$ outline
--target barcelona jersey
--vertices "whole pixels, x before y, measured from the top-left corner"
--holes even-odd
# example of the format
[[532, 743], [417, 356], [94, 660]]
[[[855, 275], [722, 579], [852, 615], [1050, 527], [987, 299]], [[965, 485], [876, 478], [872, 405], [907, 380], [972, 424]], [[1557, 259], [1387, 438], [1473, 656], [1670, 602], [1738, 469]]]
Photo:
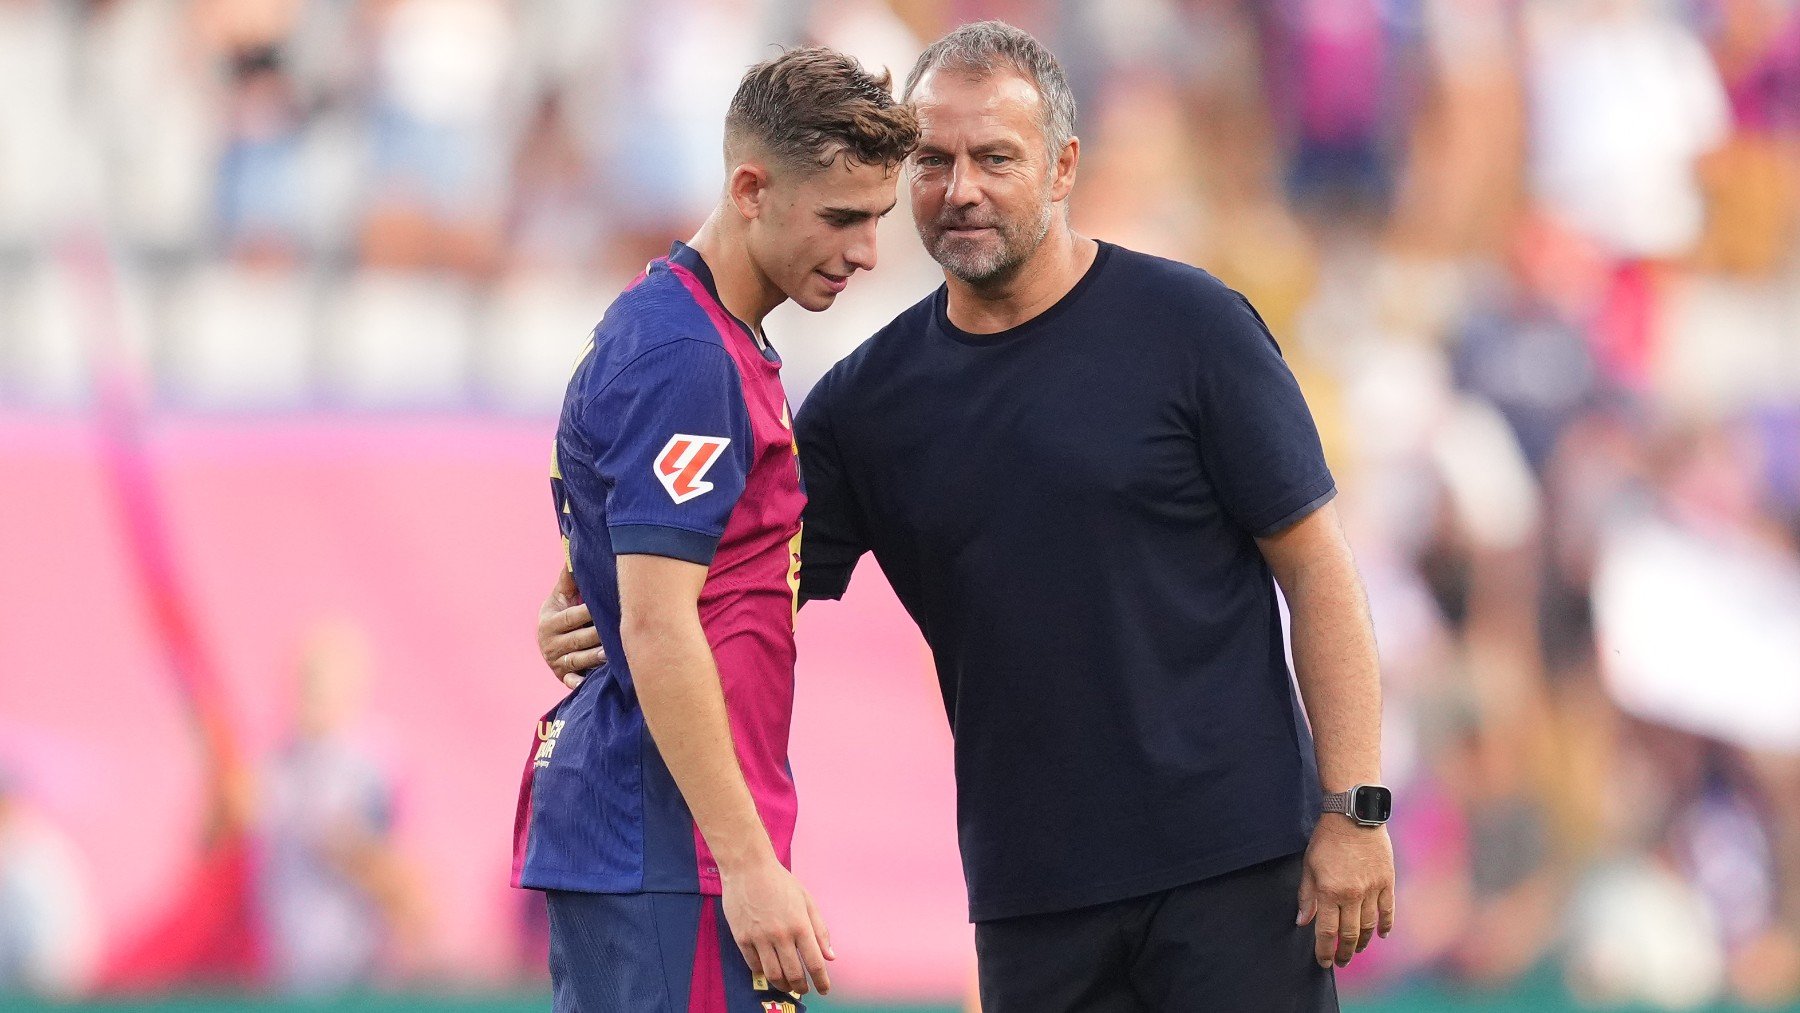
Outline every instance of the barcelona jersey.
[[621, 633], [617, 556], [637, 552], [685, 560], [709, 567], [697, 610], [719, 671], [736, 757], [782, 864], [789, 863], [797, 800], [787, 756], [794, 686], [794, 618], [804, 497], [778, 356], [725, 310], [700, 254], [677, 242], [668, 257], [654, 261], [607, 310], [569, 384], [555, 440], [551, 487], [568, 560], [609, 659], [541, 720], [532, 736], [515, 821], [513, 883], [528, 888], [606, 893], [719, 893], [717, 866], [646, 726]]

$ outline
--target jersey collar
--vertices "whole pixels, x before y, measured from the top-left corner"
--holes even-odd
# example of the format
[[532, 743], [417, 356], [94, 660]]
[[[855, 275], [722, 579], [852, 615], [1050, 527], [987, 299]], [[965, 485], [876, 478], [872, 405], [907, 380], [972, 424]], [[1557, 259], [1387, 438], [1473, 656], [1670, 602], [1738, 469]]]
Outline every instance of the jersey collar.
[[675, 240], [672, 245], [666, 260], [671, 264], [687, 269], [699, 279], [708, 294], [719, 307], [740, 329], [743, 335], [768, 361], [778, 363], [782, 360], [768, 339], [766, 326], [763, 340], [758, 343], [753, 332], [745, 323], [734, 316], [720, 298], [712, 272], [700, 253], [680, 240]]

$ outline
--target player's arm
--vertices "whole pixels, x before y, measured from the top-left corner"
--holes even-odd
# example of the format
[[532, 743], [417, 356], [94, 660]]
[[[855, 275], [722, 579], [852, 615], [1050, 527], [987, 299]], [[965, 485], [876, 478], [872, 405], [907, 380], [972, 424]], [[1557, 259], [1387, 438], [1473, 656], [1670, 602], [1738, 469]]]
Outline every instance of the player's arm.
[[717, 668], [699, 618], [697, 603], [707, 574], [706, 565], [656, 555], [628, 554], [618, 557], [622, 641], [650, 733], [719, 866], [726, 917], [750, 967], [781, 988], [804, 994], [809, 973], [822, 994], [830, 990], [824, 963], [830, 950], [828, 933], [813, 902], [798, 880], [782, 866], [758, 814], [736, 757]]
[[[1333, 505], [1328, 502], [1291, 526], [1256, 540], [1288, 602], [1296, 677], [1312, 728], [1323, 791], [1329, 793], [1380, 782], [1380, 682], [1378, 657], [1364, 589]], [[1392, 848], [1385, 827], [1367, 827], [1330, 813], [1319, 820], [1308, 855], [1300, 899], [1300, 921], [1315, 919], [1315, 954], [1321, 963], [1346, 964], [1378, 934], [1386, 936], [1393, 926], [1395, 904]]]
[[591, 467], [604, 488], [607, 531], [618, 565], [621, 646], [652, 737], [720, 868], [723, 913], [750, 968], [788, 991], [806, 992], [809, 970], [822, 993], [830, 985], [823, 966], [830, 952], [826, 931], [809, 896], [777, 858], [738, 764], [716, 663], [700, 622], [698, 603], [709, 566], [750, 479], [755, 440], [737, 368], [722, 345], [679, 337], [640, 354], [572, 414], [573, 435], [591, 449]]

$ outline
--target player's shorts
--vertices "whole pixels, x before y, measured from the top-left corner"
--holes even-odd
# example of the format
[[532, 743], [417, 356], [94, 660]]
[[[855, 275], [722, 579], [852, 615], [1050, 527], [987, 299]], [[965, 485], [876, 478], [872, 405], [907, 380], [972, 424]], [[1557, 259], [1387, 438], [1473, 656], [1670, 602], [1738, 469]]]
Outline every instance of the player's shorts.
[[1181, 1011], [1228, 1011], [1232, 1013], [1337, 1013], [1335, 975], [1315, 962], [1312, 925], [1295, 926], [1303, 855], [1296, 854], [1144, 897], [1069, 911], [979, 923], [975, 929], [983, 1013], [1177, 1013]]
[[550, 930], [550, 961], [554, 1013], [622, 1013], [626, 1011], [668, 1011], [672, 1013], [804, 1013], [804, 1005], [787, 993], [769, 988], [753, 976], [731, 936], [717, 896], [662, 893], [609, 894], [551, 891], [546, 893]]

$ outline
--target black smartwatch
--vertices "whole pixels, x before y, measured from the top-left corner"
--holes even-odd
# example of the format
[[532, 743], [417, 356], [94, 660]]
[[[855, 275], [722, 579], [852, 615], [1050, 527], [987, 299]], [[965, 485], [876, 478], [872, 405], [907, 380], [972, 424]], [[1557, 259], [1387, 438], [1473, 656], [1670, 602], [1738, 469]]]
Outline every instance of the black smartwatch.
[[1348, 816], [1363, 826], [1377, 826], [1385, 824], [1389, 820], [1392, 810], [1392, 793], [1387, 787], [1376, 784], [1355, 785], [1347, 791], [1324, 795], [1322, 811], [1326, 813], [1338, 813]]

